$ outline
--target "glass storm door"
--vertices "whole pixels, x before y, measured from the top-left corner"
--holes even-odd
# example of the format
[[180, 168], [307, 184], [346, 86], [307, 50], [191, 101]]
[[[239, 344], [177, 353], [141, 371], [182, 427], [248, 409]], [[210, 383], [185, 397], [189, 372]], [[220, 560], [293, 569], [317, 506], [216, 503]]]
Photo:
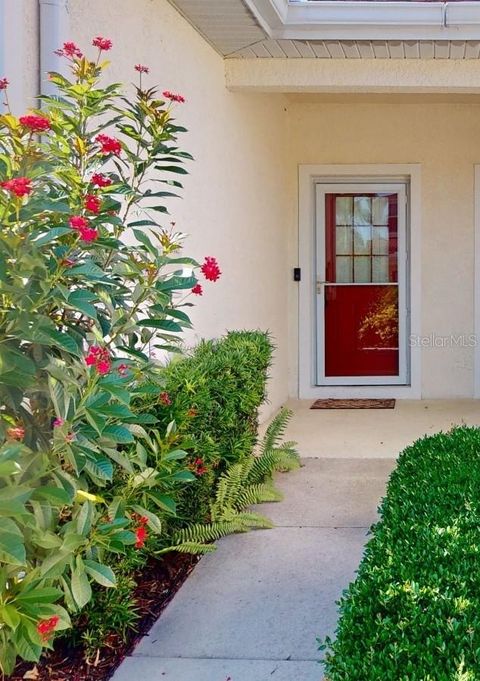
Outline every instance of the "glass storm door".
[[317, 242], [317, 270], [316, 293], [317, 325], [317, 385], [334, 385], [407, 384], [407, 351], [406, 336], [407, 320], [406, 297], [406, 187], [401, 184], [349, 185], [343, 184], [330, 185], [320, 184], [316, 188]]

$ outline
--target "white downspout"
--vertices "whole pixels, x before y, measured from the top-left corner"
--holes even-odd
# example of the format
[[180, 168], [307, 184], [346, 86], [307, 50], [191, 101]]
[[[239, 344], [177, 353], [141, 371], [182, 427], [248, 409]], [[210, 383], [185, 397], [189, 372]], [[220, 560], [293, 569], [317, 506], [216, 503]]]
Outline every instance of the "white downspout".
[[54, 54], [54, 51], [62, 47], [63, 43], [70, 40], [69, 29], [69, 22], [67, 0], [39, 0], [40, 16], [40, 26], [39, 39], [40, 47], [39, 51], [40, 57], [40, 85], [41, 93], [50, 95], [55, 93], [55, 88], [49, 81], [46, 74], [50, 71], [65, 72], [65, 61]]

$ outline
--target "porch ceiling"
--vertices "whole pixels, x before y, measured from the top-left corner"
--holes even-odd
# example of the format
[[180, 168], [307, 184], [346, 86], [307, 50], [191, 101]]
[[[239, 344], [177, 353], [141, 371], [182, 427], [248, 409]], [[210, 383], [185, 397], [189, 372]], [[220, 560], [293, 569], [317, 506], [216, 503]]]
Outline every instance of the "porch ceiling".
[[362, 0], [326, 0], [320, 1], [302, 0], [168, 0], [224, 58], [257, 59], [395, 59], [436, 59], [467, 60], [480, 58], [480, 2], [410, 2], [393, 2]]

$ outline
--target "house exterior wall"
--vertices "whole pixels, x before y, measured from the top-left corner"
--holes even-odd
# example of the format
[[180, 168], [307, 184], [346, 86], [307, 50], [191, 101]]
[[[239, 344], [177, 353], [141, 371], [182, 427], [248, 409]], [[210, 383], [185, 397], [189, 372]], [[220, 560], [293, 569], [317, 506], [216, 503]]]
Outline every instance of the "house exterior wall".
[[217, 284], [205, 283], [203, 298], [196, 299], [197, 307], [191, 313], [195, 331], [188, 342], [217, 336], [229, 329], [269, 329], [274, 337], [277, 348], [269, 386], [270, 405], [266, 408], [265, 415], [277, 408], [287, 398], [287, 345], [288, 331], [285, 301], [287, 297], [286, 203], [285, 194], [286, 174], [283, 154], [286, 120], [282, 97], [256, 96], [230, 93], [225, 89], [224, 61], [183, 18], [164, 0], [69, 0], [71, 38], [83, 47], [89, 45], [93, 35], [109, 36], [115, 44], [109, 56], [113, 60], [108, 76], [114, 81], [131, 82], [135, 80], [134, 64], [141, 63], [151, 67], [147, 82], [185, 95], [187, 102], [177, 109], [179, 119], [190, 131], [181, 138], [181, 144], [196, 158], [185, 181], [184, 199], [170, 201], [171, 215], [179, 230], [187, 233], [186, 252], [201, 260], [206, 255], [217, 256], [223, 275]]
[[[422, 397], [472, 397], [474, 388], [474, 348], [469, 339], [474, 332], [474, 164], [480, 163], [480, 103], [476, 96], [464, 95], [462, 101], [449, 99], [449, 95], [375, 95], [375, 82], [356, 82], [360, 94], [280, 94], [290, 89], [283, 82], [273, 89], [254, 82], [255, 73], [248, 73], [248, 84], [231, 93], [226, 87], [225, 74], [232, 76], [231, 68], [166, 0], [68, 0], [70, 38], [87, 47], [93, 35], [102, 34], [113, 38], [111, 81], [134, 81], [133, 64], [141, 62], [151, 67], [150, 83], [185, 94], [187, 101], [178, 114], [189, 130], [181, 142], [196, 158], [185, 181], [184, 199], [171, 204], [172, 219], [180, 230], [189, 234], [186, 250], [201, 260], [204, 255], [216, 255], [224, 273], [218, 285], [205, 285], [205, 295], [193, 312], [194, 332], [188, 339], [191, 344], [202, 337], [215, 337], [232, 328], [269, 328], [278, 346], [269, 391], [271, 403], [264, 415], [278, 407], [286, 397], [298, 395], [298, 285], [291, 281], [291, 268], [298, 263], [298, 165], [303, 164], [420, 164], [422, 173], [422, 332], [426, 345], [422, 349]], [[39, 79], [38, 0], [0, 0], [4, 30], [2, 72], [11, 82], [17, 113], [32, 105]], [[439, 65], [426, 61], [417, 63], [423, 75]], [[305, 89], [311, 88], [313, 68], [304, 72]], [[22, 38], [22, 49], [10, 42], [17, 28]], [[282, 73], [287, 60], [275, 60], [275, 74]], [[455, 88], [455, 65], [445, 89]], [[359, 64], [341, 65], [354, 75]], [[395, 91], [388, 78], [384, 90]]]
[[26, 107], [36, 107], [36, 98], [38, 94], [39, 80], [39, 41], [38, 37], [39, 19], [39, 8], [37, 0], [0, 0], [0, 78], [6, 76], [10, 82], [9, 91], [9, 100], [12, 111], [17, 115], [22, 114]]
[[[288, 104], [289, 125], [288, 144], [290, 203], [290, 258], [292, 265], [296, 262], [297, 228], [298, 164], [421, 164], [422, 240], [421, 254], [422, 270], [422, 336], [426, 338], [422, 353], [422, 398], [472, 397], [474, 387], [474, 344], [471, 337], [474, 332], [474, 165], [480, 161], [480, 107], [476, 104], [437, 103], [416, 101], [358, 103], [344, 95], [339, 102], [323, 103], [311, 95], [306, 102], [299, 96]], [[296, 286], [292, 283], [290, 287], [290, 393], [296, 395], [298, 378], [297, 297]], [[460, 336], [460, 345], [454, 344]]]

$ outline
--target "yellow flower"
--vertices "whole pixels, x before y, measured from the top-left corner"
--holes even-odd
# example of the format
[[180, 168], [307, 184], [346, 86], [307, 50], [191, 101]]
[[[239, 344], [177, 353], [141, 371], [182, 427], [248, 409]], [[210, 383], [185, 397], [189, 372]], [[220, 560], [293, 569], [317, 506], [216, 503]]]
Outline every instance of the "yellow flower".
[[83, 490], [77, 490], [76, 495], [76, 497], [75, 497], [77, 501], [86, 501], [86, 500], [98, 503], [105, 503], [103, 498], [99, 496], [90, 493]]

